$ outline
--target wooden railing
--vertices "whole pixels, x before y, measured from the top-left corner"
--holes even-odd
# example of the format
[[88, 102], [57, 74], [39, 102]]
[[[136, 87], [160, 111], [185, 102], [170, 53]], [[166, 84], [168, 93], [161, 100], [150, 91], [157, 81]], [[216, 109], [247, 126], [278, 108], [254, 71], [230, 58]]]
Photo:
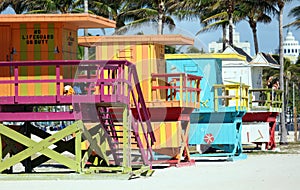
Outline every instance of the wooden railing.
[[282, 95], [283, 91], [281, 90], [275, 90], [268, 88], [258, 88], [254, 89], [250, 89], [249, 92], [250, 96], [250, 100], [249, 104], [250, 110], [259, 110], [270, 111], [281, 112], [282, 104]]
[[217, 84], [213, 86], [214, 88], [214, 107], [215, 111], [219, 111], [221, 106], [222, 107], [228, 107], [233, 106], [238, 110], [247, 110], [248, 104], [248, 92], [249, 86], [244, 84], [236, 83], [234, 84]]
[[197, 76], [184, 73], [172, 73], [168, 74], [152, 74], [152, 102], [159, 101], [175, 101], [179, 102], [179, 107], [191, 106], [197, 108], [200, 106], [200, 82], [202, 78], [201, 76]]

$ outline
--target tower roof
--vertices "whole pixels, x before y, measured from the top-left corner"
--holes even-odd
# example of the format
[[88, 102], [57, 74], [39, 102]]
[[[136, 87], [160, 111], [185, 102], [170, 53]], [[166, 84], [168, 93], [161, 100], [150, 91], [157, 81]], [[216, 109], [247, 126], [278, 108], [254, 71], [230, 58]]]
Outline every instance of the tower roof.
[[102, 17], [94, 15], [81, 13], [79, 14], [6, 14], [1, 14], [0, 18], [0, 26], [1, 24], [22, 23], [36, 23], [47, 22], [62, 23], [66, 23], [74, 25], [78, 28], [113, 28], [117, 27], [115, 21]]
[[275, 68], [279, 68], [280, 66], [278, 62], [272, 57], [272, 55], [261, 52], [259, 52], [253, 59], [250, 63], [251, 64], [254, 66], [267, 67]]
[[78, 38], [78, 44], [82, 46], [89, 46], [87, 47], [100, 45], [103, 43], [109, 43], [122, 42], [140, 44], [152, 44], [173, 45], [193, 45], [195, 41], [191, 38], [180, 35], [172, 34], [168, 34], [170, 35], [124, 35], [104, 36], [83, 36]]

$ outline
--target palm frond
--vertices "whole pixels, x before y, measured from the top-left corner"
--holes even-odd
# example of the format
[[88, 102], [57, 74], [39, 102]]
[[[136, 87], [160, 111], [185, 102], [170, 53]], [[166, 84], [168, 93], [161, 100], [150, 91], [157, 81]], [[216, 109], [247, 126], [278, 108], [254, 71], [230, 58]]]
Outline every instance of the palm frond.
[[223, 26], [221, 25], [225, 23], [228, 24], [228, 20], [221, 20], [216, 22], [215, 22], [211, 24], [207, 25], [197, 32], [196, 35], [199, 35], [200, 33], [207, 32], [213, 30], [215, 30]]
[[227, 12], [223, 12], [216, 14], [209, 17], [203, 20], [202, 19], [202, 23], [206, 23], [213, 22], [213, 21], [227, 18], [228, 15]]
[[126, 25], [119, 28], [117, 28], [113, 34], [114, 35], [122, 35], [129, 31], [129, 30], [133, 30], [138, 28], [142, 28], [142, 26], [148, 22], [152, 22], [153, 20], [149, 18], [144, 18], [142, 19], [133, 21], [130, 23]]

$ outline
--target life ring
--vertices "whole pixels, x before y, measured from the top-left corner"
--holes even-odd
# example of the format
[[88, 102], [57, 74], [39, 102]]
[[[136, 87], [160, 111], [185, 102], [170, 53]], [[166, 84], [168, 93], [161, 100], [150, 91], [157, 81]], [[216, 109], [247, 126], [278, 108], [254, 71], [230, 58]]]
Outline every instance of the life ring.
[[208, 144], [210, 144], [214, 142], [214, 137], [210, 132], [208, 135], [207, 133], [204, 137], [204, 141]]

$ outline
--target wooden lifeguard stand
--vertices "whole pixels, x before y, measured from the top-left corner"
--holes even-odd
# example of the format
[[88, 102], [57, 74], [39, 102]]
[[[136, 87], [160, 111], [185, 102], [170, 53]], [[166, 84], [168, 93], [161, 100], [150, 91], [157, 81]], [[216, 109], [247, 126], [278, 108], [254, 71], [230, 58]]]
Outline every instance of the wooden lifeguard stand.
[[[79, 37], [79, 44], [87, 47], [96, 46], [96, 59], [128, 60], [136, 64], [138, 73], [148, 111], [149, 111], [152, 125], [157, 142], [153, 144], [154, 157], [158, 163], [162, 163], [179, 164], [182, 160], [191, 161], [188, 148], [187, 136], [189, 129], [189, 117], [192, 111], [199, 105], [200, 89], [200, 81], [202, 77], [184, 73], [178, 73], [166, 74], [166, 65], [164, 57], [166, 45], [188, 45], [193, 44], [193, 40], [189, 38], [179, 35], [131, 35], [127, 36], [105, 36], [83, 37]], [[138, 115], [138, 109], [134, 108], [132, 110], [134, 116]], [[186, 97], [193, 97], [193, 99], [189, 99]], [[192, 162], [186, 162], [189, 164]]]
[[193, 159], [214, 158], [229, 160], [242, 159], [246, 158], [246, 155], [242, 153], [243, 149], [242, 148], [241, 133], [242, 129], [242, 118], [246, 113], [248, 105], [248, 85], [238, 83], [234, 84], [224, 84], [222, 80], [222, 58], [229, 56], [232, 59], [236, 59], [240, 56], [231, 56], [219, 54], [167, 54], [166, 57], [167, 73], [182, 72], [203, 77], [201, 83], [201, 90], [200, 105], [192, 113], [190, 117], [190, 130], [188, 136], [189, 147], [191, 150], [191, 156]]
[[279, 65], [271, 55], [263, 53], [259, 53], [253, 58], [248, 55], [240, 48], [228, 46], [222, 54], [229, 54], [241, 57], [240, 59], [234, 60], [225, 57], [222, 59], [224, 63], [223, 68], [223, 79], [224, 83], [229, 84], [242, 82], [250, 86], [249, 91], [249, 108], [243, 119], [242, 143], [250, 148], [252, 144], [261, 145], [261, 149], [274, 149], [276, 146], [275, 138], [276, 118], [282, 110], [282, 102], [281, 98], [282, 94], [282, 90], [274, 90], [263, 86], [263, 68], [272, 68], [279, 69]]
[[[0, 84], [1, 88], [0, 97], [0, 135], [1, 142], [0, 153], [0, 172], [14, 173], [14, 166], [21, 163], [24, 167], [26, 173], [32, 173], [33, 169], [38, 170], [38, 166], [46, 164], [49, 159], [65, 167], [68, 171], [80, 173], [106, 172], [127, 174], [131, 176], [146, 172], [148, 174], [152, 173], [151, 166], [152, 154], [151, 147], [154, 137], [139, 83], [135, 65], [127, 61], [85, 61], [77, 60], [77, 29], [82, 28], [115, 28], [115, 22], [98, 16], [87, 14], [27, 14], [25, 15], [1, 15], [0, 24], [1, 39], [2, 44], [0, 58]], [[139, 97], [133, 104], [140, 109], [143, 116], [143, 126], [141, 116], [130, 120], [130, 98], [135, 99], [135, 94]], [[66, 84], [73, 85], [84, 84], [79, 92], [69, 95], [63, 94], [63, 89]], [[49, 132], [49, 128], [44, 126], [37, 126], [37, 122], [49, 122], [60, 122], [59, 130], [55, 132]], [[108, 111], [112, 107], [116, 107], [121, 111], [119, 116], [113, 119]], [[134, 159], [139, 160], [139, 166], [132, 164], [133, 154], [130, 148], [133, 142], [138, 148], [134, 154]], [[121, 134], [116, 132], [116, 125], [126, 126]], [[139, 136], [138, 131], [144, 131], [143, 135]], [[69, 126], [62, 125], [69, 122]], [[45, 112], [44, 107], [49, 108]]]

